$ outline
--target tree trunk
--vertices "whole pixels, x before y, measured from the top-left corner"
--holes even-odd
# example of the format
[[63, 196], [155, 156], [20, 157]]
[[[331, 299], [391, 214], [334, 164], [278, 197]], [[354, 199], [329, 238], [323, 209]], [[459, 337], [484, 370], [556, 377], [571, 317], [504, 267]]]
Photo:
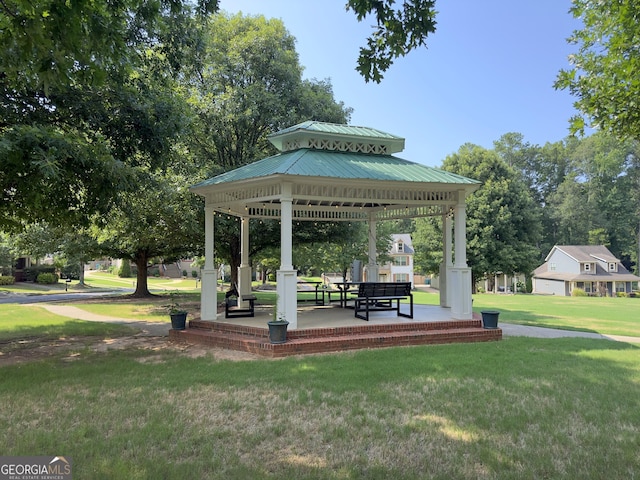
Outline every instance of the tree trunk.
[[79, 273], [79, 285], [81, 286], [85, 286], [85, 280], [84, 263], [81, 263], [80, 268], [81, 266]]
[[638, 228], [638, 239], [637, 237], [638, 242], [637, 247], [638, 247], [637, 254], [636, 265], [635, 269], [636, 275], [640, 275], [640, 223], [639, 221]]
[[154, 296], [148, 291], [147, 272], [148, 257], [146, 252], [137, 252], [135, 257], [135, 261], [137, 268], [136, 289], [132, 296], [139, 298], [149, 297]]

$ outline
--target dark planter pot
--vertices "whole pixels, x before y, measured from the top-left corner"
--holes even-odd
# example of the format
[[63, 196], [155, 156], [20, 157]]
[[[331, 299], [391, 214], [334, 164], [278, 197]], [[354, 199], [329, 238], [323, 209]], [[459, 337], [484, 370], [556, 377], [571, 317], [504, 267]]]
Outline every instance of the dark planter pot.
[[289, 322], [268, 322], [270, 343], [275, 344], [280, 344], [286, 342], [287, 329]]
[[482, 316], [483, 326], [486, 329], [494, 329], [498, 328], [498, 318], [500, 312], [496, 311], [481, 311]]
[[172, 329], [177, 330], [184, 330], [186, 327], [186, 323], [187, 313], [176, 313], [174, 314], [170, 314], [171, 320]]

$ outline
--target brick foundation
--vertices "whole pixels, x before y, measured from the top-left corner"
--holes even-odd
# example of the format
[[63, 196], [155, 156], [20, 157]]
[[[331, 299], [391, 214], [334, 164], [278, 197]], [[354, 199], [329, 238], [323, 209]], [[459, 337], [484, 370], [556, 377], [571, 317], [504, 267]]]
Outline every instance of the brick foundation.
[[282, 344], [270, 344], [268, 336], [268, 329], [226, 323], [195, 320], [190, 321], [187, 330], [170, 330], [169, 338], [174, 341], [207, 345], [234, 350], [244, 351], [267, 357], [282, 357], [293, 355], [371, 348], [431, 344], [460, 343], [501, 340], [502, 336], [502, 329], [483, 329], [481, 319], [462, 320], [370, 325], [292, 330], [287, 333], [287, 342]]

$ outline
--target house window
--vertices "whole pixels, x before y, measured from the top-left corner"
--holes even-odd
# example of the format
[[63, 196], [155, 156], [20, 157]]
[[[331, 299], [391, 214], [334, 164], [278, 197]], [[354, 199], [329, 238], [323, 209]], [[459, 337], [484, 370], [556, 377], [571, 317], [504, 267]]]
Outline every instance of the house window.
[[549, 270], [552, 271], [556, 271], [557, 267], [557, 266], [555, 262], [551, 262], [549, 265]]
[[626, 292], [626, 284], [623, 282], [616, 282], [615, 285], [616, 285], [615, 290], [617, 292]]
[[608, 264], [608, 268], [609, 272], [616, 272], [617, 270], [617, 263], [614, 263], [612, 262]]
[[589, 263], [585, 263], [584, 265], [583, 263], [583, 270], [586, 272], [590, 272], [591, 268], [591, 265]]
[[394, 275], [395, 282], [409, 282], [409, 274], [404, 273], [400, 273]]
[[394, 257], [394, 265], [401, 266], [405, 266], [409, 265], [409, 257], [407, 256], [398, 256]]
[[402, 253], [403, 251], [404, 253], [404, 244], [401, 240], [397, 245], [398, 252]]

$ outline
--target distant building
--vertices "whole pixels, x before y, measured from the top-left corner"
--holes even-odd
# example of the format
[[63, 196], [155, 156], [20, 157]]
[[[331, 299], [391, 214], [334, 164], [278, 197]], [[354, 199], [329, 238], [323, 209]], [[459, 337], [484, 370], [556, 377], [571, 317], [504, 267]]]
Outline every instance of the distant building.
[[570, 296], [574, 289], [581, 289], [591, 295], [612, 296], [619, 292], [628, 293], [632, 291], [632, 283], [640, 281], [640, 277], [631, 274], [613, 254], [604, 245], [594, 246], [561, 246], [555, 245], [545, 259], [545, 263], [536, 269], [533, 276], [533, 293], [550, 294], [565, 296]]
[[392, 234], [392, 244], [388, 254], [391, 258], [390, 262], [380, 266], [379, 273], [379, 281], [384, 282], [410, 282], [414, 288], [414, 280], [413, 263], [414, 251], [410, 234]]

